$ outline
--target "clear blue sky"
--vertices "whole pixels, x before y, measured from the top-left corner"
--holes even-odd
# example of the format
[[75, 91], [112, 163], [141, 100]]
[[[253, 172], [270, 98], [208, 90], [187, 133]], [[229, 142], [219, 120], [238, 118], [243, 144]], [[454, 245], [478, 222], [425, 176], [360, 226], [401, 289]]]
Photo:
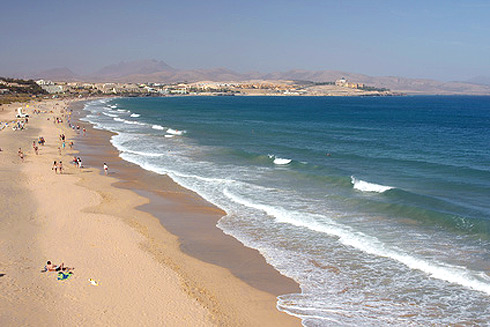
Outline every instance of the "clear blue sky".
[[2, 1], [0, 8], [0, 75], [16, 72], [33, 71], [65, 66], [80, 74], [94, 71], [105, 65], [125, 61], [143, 59], [159, 59], [178, 69], [225, 67], [241, 72], [252, 71], [272, 72], [293, 69], [324, 70], [341, 70], [379, 76], [386, 75], [432, 78], [442, 80], [463, 80], [479, 75], [490, 75], [490, 1], [393, 1], [289, 0], [235, 1], [231, 0], [139, 1], [63, 1], [37, 0], [33, 1]]

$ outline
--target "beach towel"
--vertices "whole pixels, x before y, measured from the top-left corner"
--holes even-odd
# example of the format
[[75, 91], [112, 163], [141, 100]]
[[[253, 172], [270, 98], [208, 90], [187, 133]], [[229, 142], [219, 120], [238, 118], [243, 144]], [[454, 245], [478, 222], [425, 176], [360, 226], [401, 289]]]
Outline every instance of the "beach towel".
[[70, 272], [65, 274], [66, 273], [60, 272], [58, 274], [57, 280], [65, 280], [72, 276], [74, 274]]

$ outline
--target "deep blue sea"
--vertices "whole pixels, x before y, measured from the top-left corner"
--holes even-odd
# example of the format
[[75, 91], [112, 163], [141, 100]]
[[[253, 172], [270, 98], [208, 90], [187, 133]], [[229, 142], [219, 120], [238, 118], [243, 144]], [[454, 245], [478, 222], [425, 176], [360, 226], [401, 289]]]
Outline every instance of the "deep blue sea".
[[165, 174], [226, 211], [227, 215], [219, 221], [218, 227], [250, 247], [258, 249], [272, 266], [301, 284], [301, 294], [285, 294], [278, 297], [278, 308], [301, 318], [305, 326], [405, 326], [490, 325], [490, 97], [440, 96], [411, 97], [210, 97], [125, 98], [98, 100], [86, 104], [87, 120], [98, 128], [117, 132], [111, 139], [122, 158], [154, 172]]

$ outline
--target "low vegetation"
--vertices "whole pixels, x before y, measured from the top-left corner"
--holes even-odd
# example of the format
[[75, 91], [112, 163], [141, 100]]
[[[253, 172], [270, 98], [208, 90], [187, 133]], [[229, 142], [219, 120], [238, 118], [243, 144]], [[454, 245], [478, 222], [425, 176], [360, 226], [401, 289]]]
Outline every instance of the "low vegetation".
[[47, 94], [47, 92], [40, 87], [34, 80], [27, 80], [11, 78], [0, 77], [0, 104], [6, 104], [14, 102], [24, 102], [28, 101], [33, 97], [35, 97]]

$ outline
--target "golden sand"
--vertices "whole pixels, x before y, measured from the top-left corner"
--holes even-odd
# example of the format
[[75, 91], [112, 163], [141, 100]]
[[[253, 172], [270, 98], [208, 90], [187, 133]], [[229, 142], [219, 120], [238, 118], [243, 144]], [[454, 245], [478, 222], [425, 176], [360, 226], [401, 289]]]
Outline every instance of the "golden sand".
[[[100, 169], [91, 168], [78, 169], [69, 163], [77, 150], [62, 149], [61, 157], [58, 152], [59, 134], [63, 133], [71, 140], [75, 133], [64, 124], [53, 124], [54, 117], [61, 117], [69, 102], [49, 100], [41, 103], [31, 104], [28, 110], [31, 117], [24, 131], [13, 131], [10, 127], [0, 131], [0, 269], [0, 326], [42, 326], [50, 324], [54, 326], [76, 325], [93, 326], [300, 326], [299, 320], [277, 311], [275, 295], [254, 288], [232, 275], [227, 269], [198, 260], [180, 251], [178, 238], [165, 230], [157, 219], [148, 213], [134, 209], [150, 201], [128, 189], [113, 187], [118, 179], [100, 174]], [[55, 272], [40, 272], [47, 260], [75, 268], [73, 277], [59, 282]], [[0, 107], [0, 121], [13, 120], [17, 104]], [[46, 146], [39, 146], [39, 156], [34, 153], [31, 142], [44, 135]], [[56, 174], [51, 168], [54, 160], [64, 162], [64, 174]], [[17, 155], [19, 146], [26, 156], [23, 163]], [[48, 111], [37, 115], [32, 115], [34, 109]], [[89, 280], [95, 280], [99, 285], [95, 286]]]

